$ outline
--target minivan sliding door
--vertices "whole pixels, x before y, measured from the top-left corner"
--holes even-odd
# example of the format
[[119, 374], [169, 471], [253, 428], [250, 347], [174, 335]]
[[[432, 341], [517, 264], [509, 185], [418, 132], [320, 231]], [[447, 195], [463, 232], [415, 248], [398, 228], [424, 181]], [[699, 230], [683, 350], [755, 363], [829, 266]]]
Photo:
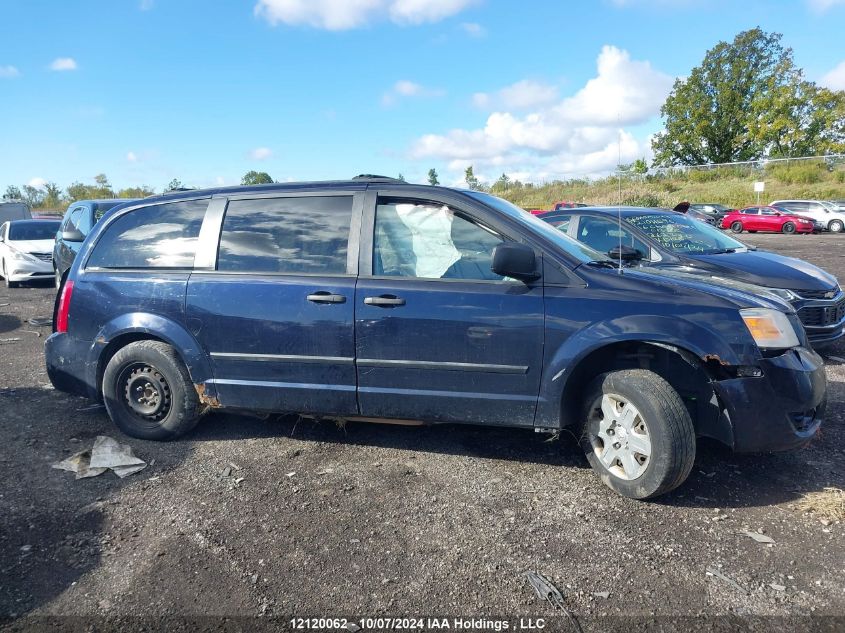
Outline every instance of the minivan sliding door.
[[340, 415], [357, 415], [353, 328], [353, 313], [357, 248], [349, 249], [350, 227], [363, 202], [352, 192], [310, 194], [301, 192], [267, 197], [240, 197], [218, 202], [222, 215], [216, 259], [207, 270], [196, 270], [190, 278], [187, 296], [187, 319], [212, 361], [214, 383], [221, 405], [254, 409]]

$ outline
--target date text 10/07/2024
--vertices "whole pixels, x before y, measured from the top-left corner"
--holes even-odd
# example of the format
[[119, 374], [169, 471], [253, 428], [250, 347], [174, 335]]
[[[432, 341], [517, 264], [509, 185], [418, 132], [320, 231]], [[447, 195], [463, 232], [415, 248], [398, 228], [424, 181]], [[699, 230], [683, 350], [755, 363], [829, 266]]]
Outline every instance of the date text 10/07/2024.
[[328, 630], [363, 631], [396, 630], [416, 631], [437, 630], [474, 631], [541, 630], [546, 627], [546, 620], [542, 618], [494, 619], [476, 618], [414, 617], [395, 618], [383, 617], [350, 619], [342, 618], [302, 618], [294, 617], [289, 622], [293, 630]]

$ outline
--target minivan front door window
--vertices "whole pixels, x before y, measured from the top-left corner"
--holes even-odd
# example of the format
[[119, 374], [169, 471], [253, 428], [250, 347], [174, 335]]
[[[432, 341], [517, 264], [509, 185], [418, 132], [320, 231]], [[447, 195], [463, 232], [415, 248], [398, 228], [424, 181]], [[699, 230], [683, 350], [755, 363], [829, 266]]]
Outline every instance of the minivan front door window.
[[378, 205], [376, 211], [375, 248], [373, 263], [373, 274], [378, 275], [441, 279], [502, 280], [491, 269], [493, 249], [504, 241], [493, 231], [457, 214], [446, 205], [419, 202], [387, 201]]

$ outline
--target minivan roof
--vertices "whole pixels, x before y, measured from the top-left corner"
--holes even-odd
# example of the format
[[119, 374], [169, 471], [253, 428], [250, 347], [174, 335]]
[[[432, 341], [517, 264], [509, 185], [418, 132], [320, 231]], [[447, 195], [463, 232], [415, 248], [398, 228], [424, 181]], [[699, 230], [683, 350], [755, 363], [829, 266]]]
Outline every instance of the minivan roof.
[[408, 183], [398, 179], [380, 176], [363, 175], [346, 180], [310, 181], [265, 184], [259, 185], [241, 185], [168, 192], [142, 199], [145, 204], [152, 202], [208, 197], [216, 195], [232, 195], [246, 193], [265, 193], [317, 189], [329, 191], [333, 190], [362, 191], [375, 184], [420, 191], [429, 190], [446, 190], [464, 195], [469, 191], [457, 188]]

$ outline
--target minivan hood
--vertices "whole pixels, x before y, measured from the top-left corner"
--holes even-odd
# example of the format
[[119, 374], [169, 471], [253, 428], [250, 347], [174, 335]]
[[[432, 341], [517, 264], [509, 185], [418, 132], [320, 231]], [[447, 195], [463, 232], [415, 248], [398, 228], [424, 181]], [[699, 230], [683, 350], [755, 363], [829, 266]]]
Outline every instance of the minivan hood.
[[830, 290], [837, 286], [837, 279], [820, 268], [802, 260], [763, 251], [752, 251], [718, 254], [676, 254], [683, 262], [715, 274], [758, 286], [796, 290]]
[[639, 272], [644, 272], [662, 280], [669, 280], [680, 283], [684, 286], [729, 300], [742, 307], [763, 307], [774, 308], [786, 313], [791, 313], [795, 311], [794, 307], [786, 300], [772, 293], [765, 287], [727, 278], [713, 277], [698, 268], [686, 266], [667, 267], [648, 267], [635, 269]]

